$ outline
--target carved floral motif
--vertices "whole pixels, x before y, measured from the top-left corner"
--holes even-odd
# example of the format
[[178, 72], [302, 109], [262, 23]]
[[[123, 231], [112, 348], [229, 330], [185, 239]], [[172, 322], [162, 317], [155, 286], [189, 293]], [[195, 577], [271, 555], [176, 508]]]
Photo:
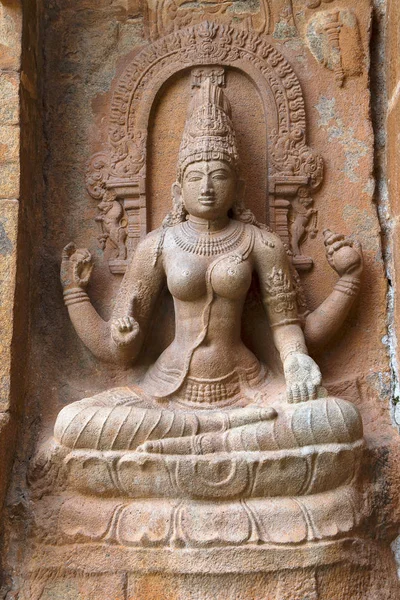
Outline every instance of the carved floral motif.
[[177, 30], [200, 23], [206, 19], [214, 20], [227, 25], [239, 25], [254, 29], [257, 33], [268, 33], [270, 26], [271, 0], [260, 0], [258, 4], [246, 5], [237, 0], [201, 0], [195, 3], [189, 3], [185, 0], [148, 0], [149, 15], [148, 22], [150, 36], [153, 40]]

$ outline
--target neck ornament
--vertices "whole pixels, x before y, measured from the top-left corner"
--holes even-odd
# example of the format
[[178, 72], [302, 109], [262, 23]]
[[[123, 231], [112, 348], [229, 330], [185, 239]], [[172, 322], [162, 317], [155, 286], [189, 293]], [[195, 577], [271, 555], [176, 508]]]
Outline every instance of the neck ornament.
[[245, 228], [243, 223], [236, 222], [232, 222], [224, 229], [217, 231], [208, 230], [201, 233], [191, 225], [189, 221], [179, 225], [173, 229], [173, 235], [175, 242], [181, 249], [194, 254], [204, 256], [212, 256], [227, 253], [238, 247], [241, 243], [245, 234]]

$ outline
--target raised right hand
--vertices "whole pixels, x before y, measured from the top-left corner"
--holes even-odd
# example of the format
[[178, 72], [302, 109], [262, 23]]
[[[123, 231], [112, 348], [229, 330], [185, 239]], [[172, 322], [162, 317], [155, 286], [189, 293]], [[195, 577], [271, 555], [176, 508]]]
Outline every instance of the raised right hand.
[[84, 289], [89, 282], [93, 266], [91, 253], [86, 249], [77, 249], [74, 243], [70, 243], [63, 249], [60, 275], [61, 283], [64, 290], [72, 288], [79, 288]]
[[133, 317], [127, 316], [118, 319], [111, 324], [111, 336], [113, 340], [117, 346], [124, 346], [128, 345], [138, 336], [139, 332], [139, 325]]
[[328, 229], [323, 232], [327, 259], [331, 267], [337, 272], [339, 276], [350, 275], [359, 278], [363, 270], [363, 256], [361, 244], [357, 241], [354, 241], [343, 235], [334, 233]]

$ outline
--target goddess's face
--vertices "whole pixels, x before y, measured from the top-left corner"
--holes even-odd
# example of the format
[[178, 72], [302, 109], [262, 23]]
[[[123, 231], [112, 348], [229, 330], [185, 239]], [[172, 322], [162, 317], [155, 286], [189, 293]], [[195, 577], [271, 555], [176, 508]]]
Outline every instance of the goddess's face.
[[181, 188], [181, 193], [184, 204], [187, 211], [192, 216], [209, 220], [214, 220], [226, 216], [228, 212], [232, 207], [234, 203], [237, 179], [234, 171], [225, 161], [201, 161], [189, 164], [184, 173]]

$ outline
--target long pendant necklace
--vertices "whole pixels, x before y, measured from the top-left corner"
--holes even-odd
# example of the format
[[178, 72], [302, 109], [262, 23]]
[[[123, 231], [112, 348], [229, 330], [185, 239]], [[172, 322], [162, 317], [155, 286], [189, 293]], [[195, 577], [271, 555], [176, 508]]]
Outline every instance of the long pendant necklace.
[[245, 228], [243, 223], [236, 222], [233, 229], [229, 226], [223, 230], [215, 232], [213, 231], [199, 232], [192, 227], [189, 222], [184, 222], [173, 228], [173, 236], [176, 244], [182, 249], [197, 255], [210, 256], [227, 253], [239, 246], [243, 239], [245, 234]]

